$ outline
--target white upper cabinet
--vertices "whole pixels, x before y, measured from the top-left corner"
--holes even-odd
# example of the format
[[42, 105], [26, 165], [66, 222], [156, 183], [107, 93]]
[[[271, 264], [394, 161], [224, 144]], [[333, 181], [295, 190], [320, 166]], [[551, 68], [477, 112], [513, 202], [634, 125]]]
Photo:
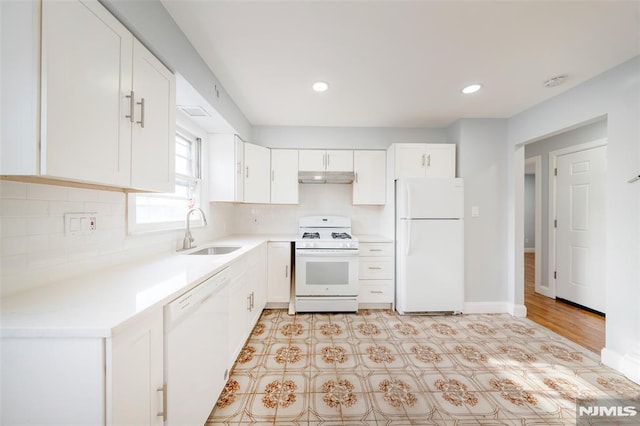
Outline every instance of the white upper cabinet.
[[299, 204], [298, 166], [298, 150], [286, 149], [271, 149], [271, 204]]
[[356, 205], [362, 204], [367, 205], [384, 205], [386, 202], [385, 182], [386, 174], [386, 152], [375, 150], [357, 150], [353, 152], [353, 161], [355, 177], [353, 184], [353, 204]]
[[209, 189], [210, 201], [236, 202], [240, 202], [244, 201], [244, 143], [239, 136], [230, 134], [213, 134], [210, 138], [209, 161], [209, 171], [210, 176]]
[[[2, 131], [2, 174], [31, 175], [96, 184], [153, 191], [173, 190], [175, 84], [174, 75], [136, 41], [127, 29], [95, 0], [74, 1], [16, 2], [22, 5], [2, 5], [2, 41], [12, 39], [13, 49], [2, 52], [3, 70], [2, 86], [3, 94], [2, 122], [4, 126], [17, 111], [26, 115]], [[7, 110], [4, 104], [6, 87], [22, 96], [13, 96], [14, 110]], [[42, 7], [42, 23], [31, 14]], [[41, 47], [36, 41], [35, 34], [41, 35]], [[8, 64], [6, 76], [3, 64]]]
[[244, 201], [248, 203], [270, 203], [271, 180], [270, 177], [271, 173], [270, 160], [270, 151], [268, 148], [244, 142]]
[[403, 143], [401, 144], [394, 144], [389, 148], [394, 150], [395, 159], [394, 162], [394, 179], [406, 177], [455, 177], [456, 173], [456, 148], [455, 144], [417, 144]]
[[134, 39], [134, 47], [133, 90], [135, 99], [133, 124], [131, 170], [131, 187], [138, 189], [171, 192], [175, 191], [175, 104], [175, 76], [153, 55], [138, 41]]
[[353, 172], [353, 150], [299, 150], [299, 171], [342, 171]]

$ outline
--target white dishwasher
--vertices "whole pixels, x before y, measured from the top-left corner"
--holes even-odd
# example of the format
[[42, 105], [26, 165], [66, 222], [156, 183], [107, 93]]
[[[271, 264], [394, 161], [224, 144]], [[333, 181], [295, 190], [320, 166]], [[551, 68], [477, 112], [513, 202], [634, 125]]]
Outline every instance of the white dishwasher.
[[169, 304], [165, 306], [165, 379], [167, 384], [166, 395], [166, 424], [169, 426], [204, 425], [215, 403], [227, 380], [229, 311], [228, 310], [230, 272], [227, 268], [210, 278]]

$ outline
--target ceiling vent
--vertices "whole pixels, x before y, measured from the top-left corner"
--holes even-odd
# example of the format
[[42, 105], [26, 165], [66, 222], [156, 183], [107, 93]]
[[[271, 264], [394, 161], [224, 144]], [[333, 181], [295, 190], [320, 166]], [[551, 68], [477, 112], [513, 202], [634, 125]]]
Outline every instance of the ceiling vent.
[[566, 74], [562, 74], [564, 75], [559, 75], [551, 78], [547, 80], [544, 82], [544, 86], [548, 88], [556, 87], [557, 86], [564, 83], [568, 77]]
[[211, 115], [205, 110], [199, 106], [180, 106], [180, 105], [176, 107], [181, 110], [191, 117], [208, 117]]

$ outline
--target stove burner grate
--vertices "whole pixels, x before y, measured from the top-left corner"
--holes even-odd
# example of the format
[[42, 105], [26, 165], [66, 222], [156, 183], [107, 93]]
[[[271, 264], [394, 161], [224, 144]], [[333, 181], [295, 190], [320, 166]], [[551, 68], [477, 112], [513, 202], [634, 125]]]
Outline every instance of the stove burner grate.
[[344, 233], [332, 232], [331, 235], [333, 239], [351, 239], [351, 237], [348, 233]]
[[320, 238], [320, 234], [317, 232], [304, 232], [302, 236], [303, 239], [318, 239]]

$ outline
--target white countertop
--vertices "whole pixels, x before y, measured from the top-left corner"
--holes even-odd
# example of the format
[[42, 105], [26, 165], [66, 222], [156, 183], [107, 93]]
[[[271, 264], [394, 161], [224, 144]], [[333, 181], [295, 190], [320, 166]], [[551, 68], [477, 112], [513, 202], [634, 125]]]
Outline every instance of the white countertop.
[[240, 250], [224, 255], [189, 255], [174, 253], [97, 271], [62, 282], [58, 282], [2, 298], [0, 314], [0, 337], [109, 337], [120, 326], [149, 310], [160, 307], [179, 296], [232, 263], [244, 254], [267, 241], [293, 241], [296, 235], [233, 235], [206, 243], [201, 243], [191, 252], [213, 245], [241, 246]]

